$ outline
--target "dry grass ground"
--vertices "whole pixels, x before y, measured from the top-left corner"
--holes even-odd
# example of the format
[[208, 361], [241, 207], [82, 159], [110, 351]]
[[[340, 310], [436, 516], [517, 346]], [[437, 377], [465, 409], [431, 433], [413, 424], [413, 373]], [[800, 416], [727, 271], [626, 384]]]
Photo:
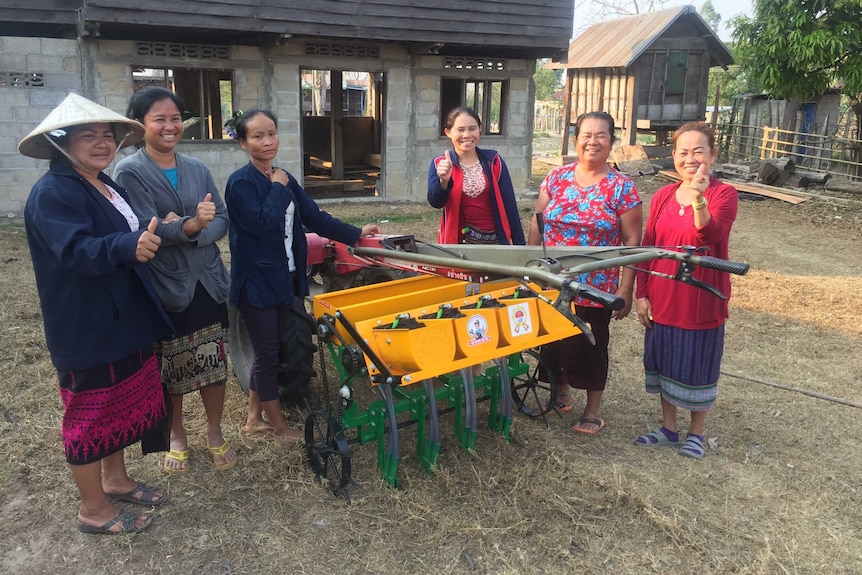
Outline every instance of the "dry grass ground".
[[[162, 476], [159, 457], [126, 450], [129, 467], [136, 478], [169, 486], [171, 501], [154, 512], [155, 524], [135, 537], [92, 537], [75, 532], [76, 492], [63, 458], [59, 434], [61, 407], [45, 344], [23, 227], [13, 224], [0, 225], [0, 351], [0, 573], [73, 574], [479, 573], [484, 574], [574, 573], [585, 574], [856, 574], [862, 572], [862, 466], [859, 456], [862, 418], [855, 407], [757, 383], [764, 380], [862, 403], [862, 313], [857, 303], [862, 290], [862, 209], [813, 200], [795, 207], [772, 200], [742, 203], [731, 244], [731, 257], [752, 263], [750, 275], [735, 279], [719, 399], [707, 420], [708, 456], [701, 462], [681, 458], [672, 450], [645, 450], [630, 443], [659, 422], [658, 403], [642, 391], [642, 330], [632, 317], [612, 325], [611, 375], [602, 410], [608, 428], [593, 437], [570, 432], [573, 416], [551, 417], [549, 430], [539, 422], [516, 415], [512, 445], [481, 429], [475, 457], [459, 450], [453, 440], [451, 416], [443, 416], [444, 443], [439, 472], [431, 477], [411, 459], [410, 430], [402, 443], [401, 490], [390, 489], [378, 478], [374, 445], [353, 446], [354, 477], [359, 484], [350, 507], [313, 481], [300, 451], [284, 452], [265, 437], [240, 436], [245, 397], [231, 380], [224, 422], [227, 435], [239, 450], [240, 464], [231, 472], [216, 472], [205, 450], [202, 408], [193, 395], [185, 403], [192, 444], [191, 472], [182, 476]], [[424, 206], [378, 202], [374, 204], [328, 205], [329, 210], [353, 222], [382, 221], [384, 230], [433, 240], [438, 214]], [[642, 177], [637, 183], [647, 201], [663, 182]], [[523, 203], [525, 220], [530, 214], [532, 199]], [[482, 403], [480, 423], [488, 411]], [[298, 425], [300, 413], [289, 414]]]

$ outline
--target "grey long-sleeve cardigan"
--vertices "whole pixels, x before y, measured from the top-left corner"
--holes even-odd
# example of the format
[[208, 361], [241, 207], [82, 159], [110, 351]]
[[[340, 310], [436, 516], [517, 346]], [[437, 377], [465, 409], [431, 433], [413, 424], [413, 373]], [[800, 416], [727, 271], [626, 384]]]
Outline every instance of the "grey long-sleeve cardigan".
[[[226, 208], [208, 168], [196, 158], [176, 153], [178, 183], [176, 191], [159, 167], [142, 147], [134, 154], [120, 161], [114, 171], [114, 180], [128, 191], [132, 207], [145, 227], [154, 215], [160, 222], [156, 232], [162, 239], [162, 245], [149, 265], [156, 290], [167, 310], [176, 313], [184, 311], [192, 301], [197, 283], [200, 282], [210, 296], [218, 303], [226, 302], [228, 292], [229, 277], [216, 242], [227, 234], [229, 224]], [[183, 231], [183, 222], [195, 216], [197, 204], [203, 200], [208, 192], [216, 206], [216, 216], [204, 230], [190, 237]], [[180, 219], [172, 224], [161, 224], [162, 219], [171, 211], [179, 215]]]

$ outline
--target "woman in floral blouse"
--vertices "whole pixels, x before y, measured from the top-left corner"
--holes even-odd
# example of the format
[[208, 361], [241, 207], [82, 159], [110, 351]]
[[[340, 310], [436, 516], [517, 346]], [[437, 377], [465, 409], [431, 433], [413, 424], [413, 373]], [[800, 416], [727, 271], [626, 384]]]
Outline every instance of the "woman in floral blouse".
[[[641, 240], [642, 213], [641, 200], [633, 182], [626, 176], [612, 169], [607, 162], [614, 140], [614, 120], [608, 113], [590, 112], [580, 116], [574, 124], [578, 162], [553, 169], [542, 182], [535, 213], [542, 213], [544, 221], [543, 234], [534, 218], [528, 236], [528, 245], [539, 245], [541, 241], [550, 246], [638, 246]], [[604, 428], [605, 422], [598, 414], [608, 375], [608, 351], [610, 318], [623, 319], [631, 311], [635, 271], [627, 269], [609, 269], [585, 274], [577, 279], [600, 290], [617, 295], [625, 301], [624, 308], [613, 312], [591, 301], [580, 298], [575, 298], [575, 313], [591, 326], [596, 342], [593, 347], [584, 336], [576, 336], [543, 347], [542, 356], [553, 371], [549, 380], [556, 383], [558, 402], [555, 408], [560, 412], [572, 411], [570, 388], [586, 390], [587, 398], [583, 413], [573, 426], [575, 432], [593, 434]]]

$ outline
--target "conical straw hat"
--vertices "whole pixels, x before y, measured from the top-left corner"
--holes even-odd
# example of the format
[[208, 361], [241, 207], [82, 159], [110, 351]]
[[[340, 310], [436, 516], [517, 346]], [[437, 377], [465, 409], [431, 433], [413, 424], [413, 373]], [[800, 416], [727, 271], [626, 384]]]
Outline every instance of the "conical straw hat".
[[74, 93], [70, 93], [32, 132], [22, 139], [18, 146], [19, 153], [30, 157], [42, 159], [51, 159], [55, 148], [49, 142], [46, 135], [51, 131], [85, 124], [100, 123], [111, 123], [118, 127], [116, 136], [121, 148], [137, 143], [143, 137], [144, 131], [143, 125], [136, 121], [127, 118], [107, 108], [93, 102]]

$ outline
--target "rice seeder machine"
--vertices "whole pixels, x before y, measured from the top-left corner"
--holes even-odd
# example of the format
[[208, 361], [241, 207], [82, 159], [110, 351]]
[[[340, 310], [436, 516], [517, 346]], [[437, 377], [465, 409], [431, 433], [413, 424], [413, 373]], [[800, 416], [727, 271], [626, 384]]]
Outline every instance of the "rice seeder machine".
[[[350, 445], [376, 443], [377, 465], [384, 480], [397, 488], [402, 428], [415, 425], [415, 456], [423, 469], [434, 472], [441, 446], [441, 415], [452, 413], [456, 442], [471, 455], [477, 445], [478, 402], [489, 401], [487, 424], [491, 431], [510, 441], [513, 412], [544, 418], [556, 405], [555, 375], [543, 365], [540, 346], [574, 336], [593, 338], [590, 327], [573, 313], [572, 302], [577, 295], [619, 310], [624, 300], [577, 281], [582, 273], [622, 266], [632, 267], [657, 258], [678, 260], [678, 272], [667, 280], [685, 282], [723, 297], [717, 290], [692, 276], [697, 265], [743, 275], [750, 266], [699, 254], [694, 248], [496, 246], [427, 244], [408, 235], [364, 237], [354, 249], [322, 238], [314, 245], [326, 251], [329, 273], [342, 274], [373, 268], [396, 270], [409, 277], [309, 296], [305, 306], [316, 322], [321, 393], [310, 402], [305, 427], [305, 442], [309, 464], [318, 479], [349, 501], [348, 486], [352, 483]], [[356, 392], [360, 383], [371, 384], [374, 399], [364, 405]], [[338, 383], [330, 389], [326, 355], [337, 372]]]
[[[492, 432], [509, 441], [514, 412], [546, 421], [556, 402], [556, 374], [542, 361], [541, 346], [570, 337], [594, 339], [589, 326], [574, 314], [573, 301], [578, 295], [612, 309], [621, 309], [624, 300], [578, 281], [582, 273], [617, 267], [631, 267], [656, 259], [677, 260], [676, 274], [652, 274], [707, 290], [722, 299], [725, 295], [694, 277], [698, 265], [744, 276], [750, 265], [711, 257], [692, 247], [580, 247], [441, 245], [422, 242], [410, 235], [365, 237], [353, 248], [307, 232], [310, 266], [322, 274], [324, 294], [310, 296], [293, 310], [292, 333], [285, 335], [280, 358], [280, 394], [283, 405], [306, 405], [305, 442], [308, 462], [316, 478], [349, 502], [348, 487], [353, 483], [350, 445], [375, 442], [378, 468], [385, 482], [398, 487], [402, 429], [415, 426], [415, 456], [423, 469], [434, 472], [441, 447], [441, 416], [452, 413], [455, 441], [472, 456], [478, 436], [478, 404], [487, 401], [487, 425]], [[247, 391], [253, 356], [249, 336], [236, 310], [230, 307], [230, 356], [239, 385]], [[315, 351], [318, 356], [319, 391], [309, 392]], [[339, 381], [332, 386], [326, 366], [333, 365]], [[317, 349], [311, 341], [316, 330]]]

